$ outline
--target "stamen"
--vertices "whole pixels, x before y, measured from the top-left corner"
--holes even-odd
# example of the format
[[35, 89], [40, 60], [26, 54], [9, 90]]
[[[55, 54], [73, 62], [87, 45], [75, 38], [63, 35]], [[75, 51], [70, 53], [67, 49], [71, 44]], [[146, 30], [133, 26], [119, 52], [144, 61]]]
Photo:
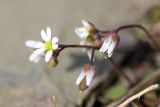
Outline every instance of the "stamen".
[[45, 46], [46, 51], [48, 51], [52, 50], [52, 41], [50, 40], [44, 43], [44, 48]]

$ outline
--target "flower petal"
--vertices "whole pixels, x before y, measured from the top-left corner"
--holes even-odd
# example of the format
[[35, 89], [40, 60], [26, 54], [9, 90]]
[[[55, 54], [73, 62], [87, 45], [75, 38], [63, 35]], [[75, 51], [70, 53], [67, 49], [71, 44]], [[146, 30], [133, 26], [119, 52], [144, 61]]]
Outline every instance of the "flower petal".
[[88, 21], [84, 20], [82, 20], [82, 24], [86, 27], [89, 27], [90, 25]]
[[58, 44], [52, 44], [52, 49], [54, 49], [54, 50], [58, 48]]
[[76, 81], [76, 84], [79, 85], [85, 76], [86, 75], [84, 71], [82, 71], [78, 77]]
[[47, 27], [47, 37], [50, 41], [51, 39], [51, 31], [50, 27]]
[[58, 42], [59, 41], [58, 37], [53, 37], [52, 40], [52, 44], [54, 44]]
[[81, 28], [77, 28], [76, 27], [75, 32], [81, 39], [85, 39], [88, 35], [88, 33], [87, 33], [85, 28], [83, 27], [79, 27]]
[[50, 40], [50, 37], [49, 39], [44, 30], [41, 30], [41, 36], [44, 41], [46, 41]]
[[25, 45], [32, 48], [39, 48], [43, 47], [44, 44], [42, 42], [31, 40], [27, 41], [26, 40]]
[[85, 45], [86, 43], [86, 41], [85, 40], [81, 40], [80, 43], [80, 45]]
[[107, 40], [106, 38], [102, 45], [100, 49], [99, 48], [99, 52], [105, 52], [106, 48], [105, 48]]
[[103, 52], [107, 51], [112, 41], [110, 36], [109, 38], [106, 38], [104, 42], [103, 43], [103, 44], [100, 49], [99, 52]]
[[89, 49], [88, 48], [87, 53], [89, 60], [91, 60], [92, 51], [93, 50]]
[[37, 49], [33, 52], [36, 54], [41, 55], [44, 53], [45, 49], [43, 48], [39, 48], [41, 49]]
[[48, 51], [45, 55], [45, 61], [48, 62], [52, 56], [52, 52], [53, 53], [51, 49], [50, 51]]
[[32, 53], [29, 58], [30, 61], [32, 62], [36, 60], [40, 55], [33, 53]]
[[91, 71], [85, 72], [87, 73], [86, 76], [87, 74], [86, 79], [86, 85], [89, 86], [90, 85], [94, 75], [93, 71], [89, 70]]
[[34, 63], [38, 63], [41, 58], [40, 54], [34, 61]]
[[114, 50], [117, 44], [117, 42], [112, 42], [107, 52], [108, 53], [108, 57], [111, 57]]

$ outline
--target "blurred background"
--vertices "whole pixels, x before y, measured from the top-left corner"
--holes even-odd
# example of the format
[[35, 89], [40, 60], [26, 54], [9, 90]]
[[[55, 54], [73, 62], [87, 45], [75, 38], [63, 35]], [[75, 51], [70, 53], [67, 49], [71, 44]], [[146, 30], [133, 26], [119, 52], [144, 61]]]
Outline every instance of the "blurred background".
[[[89, 90], [84, 92], [80, 92], [78, 88], [75, 84], [75, 81], [81, 71], [81, 67], [88, 61], [86, 54], [81, 52], [81, 49], [67, 49], [60, 54], [58, 67], [49, 69], [43, 58], [40, 63], [36, 64], [29, 62], [28, 58], [31, 53], [30, 49], [25, 46], [25, 41], [30, 39], [35, 40], [41, 40], [40, 31], [48, 26], [50, 26], [52, 30], [52, 35], [59, 37], [60, 43], [73, 44], [79, 44], [79, 40], [78, 36], [74, 33], [74, 29], [82, 25], [80, 20], [84, 19], [90, 21], [96, 25], [96, 27], [102, 30], [110, 30], [126, 24], [140, 23], [144, 25], [149, 29], [151, 25], [146, 22], [146, 14], [153, 8], [160, 5], [160, 0], [92, 0], [0, 0], [0, 50], [1, 48], [0, 55], [0, 107], [52, 107], [50, 99], [51, 96], [55, 96], [56, 102], [57, 107], [73, 107], [73, 105], [82, 103], [82, 98], [87, 94]], [[107, 73], [111, 67], [111, 63], [102, 60], [103, 57], [100, 53], [97, 57], [97, 65], [98, 69], [97, 76], [94, 80], [93, 85], [97, 83], [97, 82], [102, 76], [101, 74]], [[119, 48], [125, 47], [129, 43], [133, 46], [137, 41], [134, 36], [127, 36], [129, 38], [123, 37], [124, 38], [120, 44]], [[124, 31], [121, 35], [132, 35], [133, 31]]]

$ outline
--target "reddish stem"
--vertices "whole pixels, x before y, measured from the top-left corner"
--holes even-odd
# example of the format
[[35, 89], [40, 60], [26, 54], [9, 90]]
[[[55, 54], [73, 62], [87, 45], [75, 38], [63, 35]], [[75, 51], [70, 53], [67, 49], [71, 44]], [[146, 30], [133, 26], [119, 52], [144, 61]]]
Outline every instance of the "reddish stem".
[[155, 46], [158, 48], [159, 48], [159, 45], [153, 37], [148, 31], [146, 28], [141, 25], [135, 24], [133, 25], [129, 25], [121, 26], [115, 30], [117, 33], [121, 30], [131, 28], [138, 28], [142, 30], [146, 33], [148, 37], [152, 42], [154, 45]]
[[91, 65], [93, 65], [94, 61], [94, 55], [95, 49], [92, 50], [91, 59]]
[[100, 46], [96, 46], [86, 45], [71, 45], [73, 44], [69, 45], [59, 44], [59, 47], [63, 49], [68, 48], [85, 48], [98, 49], [100, 48]]

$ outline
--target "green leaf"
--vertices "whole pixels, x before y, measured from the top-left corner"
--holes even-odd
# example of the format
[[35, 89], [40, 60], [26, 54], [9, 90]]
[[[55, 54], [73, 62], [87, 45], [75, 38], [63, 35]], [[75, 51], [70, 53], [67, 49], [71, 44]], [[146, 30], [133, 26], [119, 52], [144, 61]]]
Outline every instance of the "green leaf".
[[125, 94], [127, 90], [122, 86], [116, 86], [112, 88], [105, 94], [107, 95], [105, 95], [108, 100], [114, 100], [120, 97]]

